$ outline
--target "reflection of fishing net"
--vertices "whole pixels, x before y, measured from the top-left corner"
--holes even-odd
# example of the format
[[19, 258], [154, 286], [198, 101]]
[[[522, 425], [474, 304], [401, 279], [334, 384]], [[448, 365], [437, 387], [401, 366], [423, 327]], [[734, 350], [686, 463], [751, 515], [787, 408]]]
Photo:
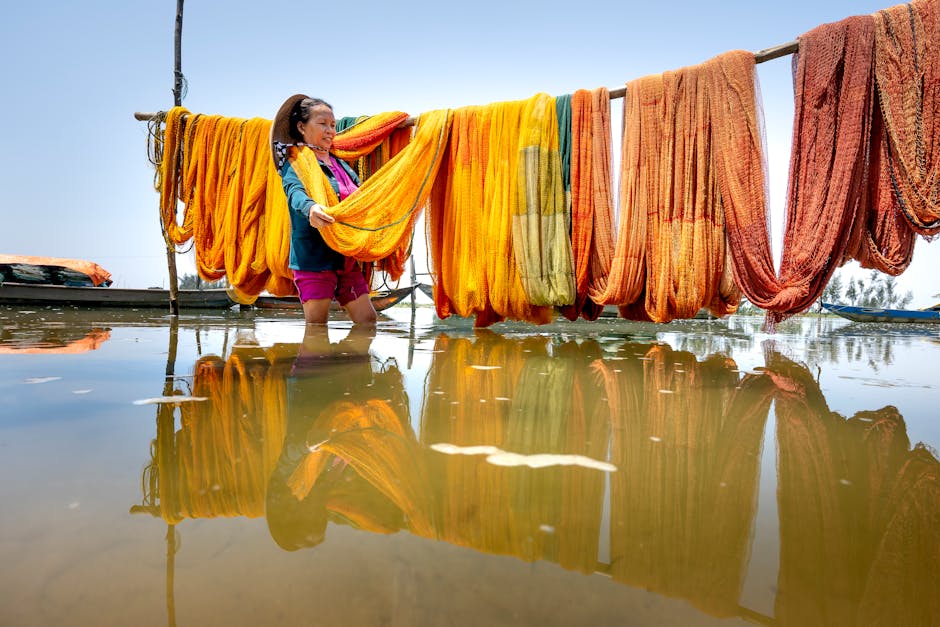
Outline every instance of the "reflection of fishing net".
[[774, 352], [767, 353], [768, 374], [777, 386], [776, 404], [779, 450], [779, 481], [778, 498], [781, 540], [779, 587], [775, 614], [782, 624], [817, 625], [850, 624], [930, 624], [940, 612], [940, 602], [936, 594], [940, 581], [936, 565], [940, 559], [940, 544], [935, 533], [940, 523], [940, 463], [920, 445], [911, 451], [903, 420], [894, 407], [856, 414], [848, 420], [830, 411], [818, 385], [806, 369]]
[[748, 560], [753, 517], [755, 513], [758, 470], [764, 426], [773, 389], [769, 379], [747, 375], [740, 383], [733, 362], [717, 355], [699, 363], [691, 353], [674, 351], [666, 346], [626, 345], [625, 350], [640, 352], [641, 358], [629, 354], [625, 360], [598, 362], [597, 369], [604, 379], [613, 424], [612, 461], [619, 471], [611, 475], [611, 573], [615, 580], [685, 599], [712, 615], [735, 615]]
[[[419, 535], [434, 537], [434, 530], [430, 520], [431, 510], [428, 503], [427, 478], [423, 457], [419, 454], [416, 440], [407, 419], [407, 410], [396, 410], [388, 400], [370, 399], [356, 402], [340, 401], [326, 407], [313, 425], [308, 436], [308, 451], [287, 482], [295, 499], [299, 501], [306, 499], [329, 464], [335, 461], [347, 464], [401, 511], [409, 529]], [[370, 521], [370, 515], [360, 507], [353, 506], [349, 499], [331, 499], [327, 497], [324, 506], [338, 512], [359, 528], [378, 530]]]
[[226, 361], [214, 356], [201, 358], [195, 365], [192, 394], [208, 401], [180, 404], [181, 429], [173, 434], [170, 425], [160, 425], [155, 454], [158, 490], [156, 495], [162, 518], [174, 524], [186, 518], [207, 518], [225, 516], [259, 517], [264, 514], [265, 492], [268, 477], [278, 458], [285, 431], [286, 386], [284, 365], [275, 358], [274, 350], [249, 349], [236, 352]]
[[[604, 411], [606, 406], [585, 374], [588, 361], [600, 354], [595, 342], [566, 343], [549, 348], [543, 337], [510, 340], [483, 332], [475, 339], [438, 337], [424, 406], [421, 439], [428, 444], [449, 443], [460, 447], [485, 446], [523, 455], [543, 454], [580, 455], [596, 460], [606, 460], [609, 420]], [[591, 573], [596, 569], [597, 545], [603, 501], [604, 474], [596, 469], [572, 466], [543, 468], [503, 467], [486, 462], [485, 455], [443, 455], [431, 453], [432, 476], [442, 478], [435, 488], [440, 509], [439, 537], [449, 542], [487, 552], [512, 555], [526, 560], [549, 559], [569, 568]]]
[[374, 372], [371, 360], [353, 359], [345, 362], [342, 341], [324, 359], [298, 360], [291, 382], [288, 432], [277, 465], [268, 482], [266, 515], [270, 533], [279, 545], [290, 550], [317, 544], [325, 537], [327, 519], [378, 533], [390, 533], [403, 529], [434, 538], [433, 509], [428, 503], [429, 496], [425, 463], [410, 425], [409, 406], [400, 371], [393, 365], [386, 365], [381, 372]]

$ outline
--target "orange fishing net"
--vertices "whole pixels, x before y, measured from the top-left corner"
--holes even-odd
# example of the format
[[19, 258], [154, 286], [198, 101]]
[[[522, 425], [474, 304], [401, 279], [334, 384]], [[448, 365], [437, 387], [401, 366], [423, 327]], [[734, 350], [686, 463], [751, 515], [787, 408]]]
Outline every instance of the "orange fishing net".
[[[736, 175], [750, 167], [762, 167], [759, 145], [750, 152], [715, 126], [740, 123], [743, 110], [729, 112], [721, 107], [748, 105], [754, 112], [753, 83], [753, 54], [732, 51], [700, 65], [635, 80], [628, 85], [625, 103], [622, 170], [620, 232], [606, 291], [596, 296], [600, 302], [623, 305], [621, 315], [664, 322], [677, 318], [691, 318], [705, 306], [721, 316], [736, 309], [739, 294], [729, 279], [723, 207], [723, 194], [719, 194], [718, 173], [730, 169], [723, 151], [732, 150], [744, 165], [734, 164]], [[751, 85], [750, 98], [740, 97], [724, 82], [742, 81], [741, 89]]]
[[[641, 134], [641, 129], [658, 128], [659, 121], [654, 108], [641, 101], [641, 86], [658, 81], [658, 77], [645, 77], [632, 82], [633, 89], [627, 89], [623, 105], [624, 124], [623, 128], [620, 181], [619, 215], [615, 248], [608, 268], [606, 255], [598, 258], [599, 267], [590, 285], [588, 294], [592, 301], [601, 304], [621, 304], [634, 303], [642, 294], [645, 283], [646, 243], [647, 222], [642, 197], [644, 188], [658, 176], [658, 164], [647, 162], [646, 142], [655, 141], [653, 133]], [[596, 226], [599, 237], [607, 239], [606, 225], [614, 225], [611, 205], [603, 202], [595, 206]]]
[[571, 180], [572, 246], [575, 268], [576, 303], [561, 310], [572, 321], [580, 315], [589, 320], [595, 320], [601, 313], [603, 307], [591, 299], [589, 290], [602, 291], [606, 286], [614, 248], [613, 233], [613, 199], [611, 183], [611, 159], [610, 98], [607, 88], [599, 88], [592, 91], [577, 90], [571, 100], [572, 143], [570, 176]]
[[901, 207], [915, 231], [926, 236], [940, 233], [940, 7], [935, 0], [914, 0], [908, 4], [898, 5], [876, 13], [875, 75], [888, 143], [887, 164], [893, 186]]
[[335, 137], [331, 151], [338, 157], [350, 161], [355, 160], [365, 155], [373, 154], [376, 149], [385, 144], [387, 150], [390, 145], [386, 143], [393, 134], [409, 117], [407, 113], [401, 112], [390, 112], [384, 114], [363, 117], [357, 120], [355, 124], [345, 129]]
[[857, 16], [840, 22], [821, 26], [800, 37], [800, 47], [796, 57], [794, 78], [796, 109], [794, 120], [786, 225], [776, 298], [765, 303], [769, 310], [768, 319], [771, 324], [806, 309], [818, 299], [836, 268], [843, 262], [866, 183], [866, 161], [872, 100], [872, 70], [873, 22], [870, 16]]
[[711, 98], [709, 119], [713, 146], [715, 175], [721, 196], [734, 280], [749, 301], [766, 309], [779, 292], [770, 245], [766, 185], [766, 163], [763, 157], [763, 127], [756, 91], [756, 79], [753, 54], [735, 50], [716, 58], [707, 73], [707, 88]]

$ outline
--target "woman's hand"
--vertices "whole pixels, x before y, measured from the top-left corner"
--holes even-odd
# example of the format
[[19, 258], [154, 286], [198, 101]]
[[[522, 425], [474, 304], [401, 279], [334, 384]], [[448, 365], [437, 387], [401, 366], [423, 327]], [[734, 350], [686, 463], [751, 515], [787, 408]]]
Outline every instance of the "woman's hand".
[[310, 209], [308, 217], [310, 226], [317, 229], [326, 226], [335, 222], [334, 218], [325, 212], [323, 207], [317, 204], [313, 204]]

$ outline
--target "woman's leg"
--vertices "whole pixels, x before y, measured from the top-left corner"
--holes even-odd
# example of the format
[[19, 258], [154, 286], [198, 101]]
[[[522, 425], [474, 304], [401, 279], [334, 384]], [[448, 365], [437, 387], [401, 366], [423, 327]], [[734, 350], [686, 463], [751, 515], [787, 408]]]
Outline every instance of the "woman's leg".
[[331, 300], [330, 298], [323, 299], [310, 299], [302, 303], [306, 324], [326, 324], [328, 319]]
[[369, 293], [364, 293], [355, 299], [345, 304], [344, 306], [353, 323], [356, 324], [375, 324], [377, 320], [377, 315], [371, 301]]

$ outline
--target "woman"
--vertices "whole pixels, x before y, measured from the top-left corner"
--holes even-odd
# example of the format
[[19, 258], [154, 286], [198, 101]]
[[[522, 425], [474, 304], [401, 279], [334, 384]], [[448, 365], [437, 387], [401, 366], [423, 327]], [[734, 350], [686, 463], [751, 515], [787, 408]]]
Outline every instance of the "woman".
[[329, 152], [336, 134], [336, 125], [332, 106], [322, 100], [298, 94], [286, 99], [275, 117], [271, 131], [272, 154], [281, 177], [290, 212], [291, 227], [290, 264], [307, 324], [326, 324], [333, 297], [345, 308], [355, 324], [375, 324], [376, 313], [370, 299], [370, 289], [363, 273], [355, 260], [329, 248], [318, 230], [329, 227], [335, 221], [324, 209], [325, 198], [312, 198], [291, 162], [288, 154], [311, 150], [339, 200], [343, 200], [360, 186], [358, 176], [346, 163]]

